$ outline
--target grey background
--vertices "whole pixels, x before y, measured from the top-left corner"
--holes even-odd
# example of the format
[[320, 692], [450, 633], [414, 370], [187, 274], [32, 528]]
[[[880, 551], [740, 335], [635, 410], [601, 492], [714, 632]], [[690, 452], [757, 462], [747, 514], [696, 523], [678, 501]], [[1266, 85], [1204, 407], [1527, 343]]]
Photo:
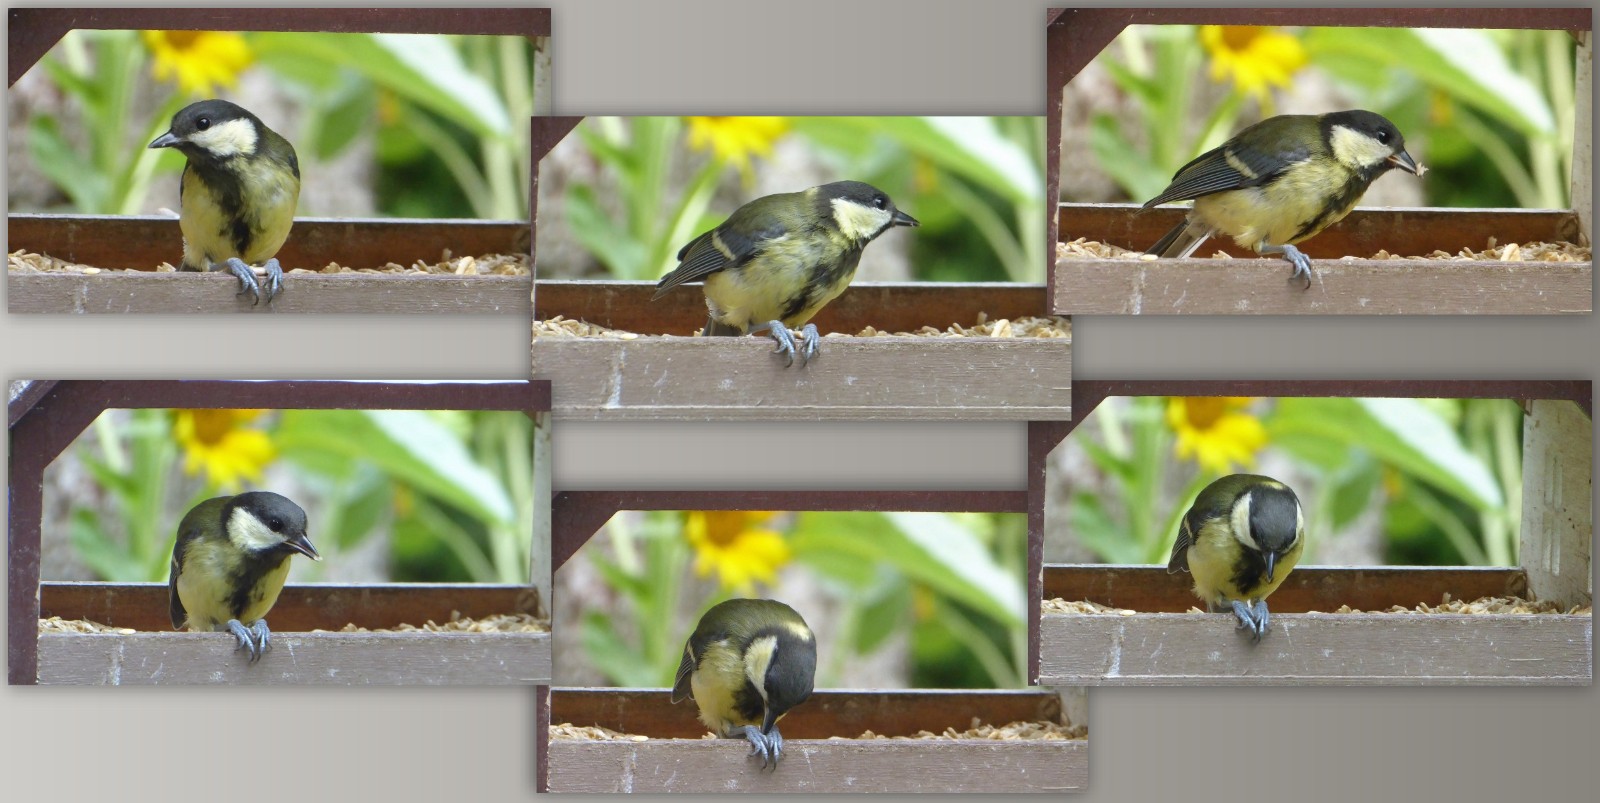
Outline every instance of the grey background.
[[[48, 689], [0, 688], [0, 768], [7, 799], [227, 800], [347, 799], [511, 801], [532, 794], [533, 693], [525, 690], [459, 689]], [[1078, 799], [1100, 803], [1165, 799], [1424, 800], [1575, 800], [1593, 797], [1600, 693], [1587, 689], [1115, 689], [1092, 693], [1092, 788]], [[553, 20], [556, 113], [863, 113], [1040, 114], [1045, 107], [1043, 1], [805, 0], [760, 5], [732, 0], [555, 0]], [[528, 370], [527, 322], [513, 317], [29, 317], [0, 315], [0, 374], [5, 378], [517, 378]], [[1079, 377], [1181, 378], [1594, 377], [1600, 325], [1592, 315], [1574, 319], [1077, 319], [1075, 363]], [[557, 487], [597, 487], [608, 475], [658, 487], [689, 487], [698, 469], [721, 466], [721, 477], [757, 486], [1021, 487], [1024, 425], [739, 425], [626, 427], [557, 423]], [[784, 432], [783, 479], [749, 478], [760, 447]], [[897, 465], [888, 459], [892, 437], [918, 446]]]

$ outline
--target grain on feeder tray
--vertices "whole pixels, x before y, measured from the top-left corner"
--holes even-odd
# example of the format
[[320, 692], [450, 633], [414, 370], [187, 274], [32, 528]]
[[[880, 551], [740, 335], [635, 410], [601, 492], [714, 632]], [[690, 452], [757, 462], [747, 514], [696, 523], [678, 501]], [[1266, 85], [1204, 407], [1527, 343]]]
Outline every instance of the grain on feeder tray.
[[[301, 267], [287, 267], [286, 274], [347, 274], [351, 273], [413, 275], [498, 276], [531, 276], [529, 257], [524, 254], [467, 256], [455, 258], [445, 250], [439, 262], [431, 263], [419, 260], [407, 266], [391, 262], [380, 268], [350, 268], [331, 262], [319, 269], [314, 270]], [[147, 271], [128, 269], [106, 269], [73, 263], [57, 259], [48, 255], [19, 250], [8, 254], [8, 270], [27, 273], [60, 272], [88, 274], [109, 273], [166, 273], [177, 272], [177, 267], [166, 261]], [[257, 273], [265, 273], [257, 267]]]
[[56, 616], [38, 619], [38, 630], [39, 634], [50, 633], [71, 633], [86, 634], [113, 633], [123, 635], [131, 635], [138, 631], [128, 628], [122, 628], [110, 626], [88, 620], [69, 620]]
[[[1331, 612], [1335, 614], [1456, 614], [1483, 615], [1525, 615], [1548, 614], [1587, 615], [1592, 612], [1592, 606], [1577, 606], [1565, 608], [1549, 601], [1530, 601], [1515, 597], [1485, 597], [1470, 601], [1452, 599], [1450, 593], [1445, 593], [1439, 605], [1418, 604], [1414, 609], [1396, 605], [1384, 610], [1366, 611], [1345, 605]], [[1082, 615], [1108, 615], [1133, 616], [1137, 611], [1107, 606], [1088, 601], [1068, 601], [1058, 598], [1041, 601], [1042, 613]], [[1195, 606], [1190, 606], [1187, 613], [1207, 613]], [[1308, 611], [1308, 613], [1325, 613], [1320, 611]]]
[[1130, 616], [1136, 613], [1131, 610], [1104, 605], [1089, 601], [1068, 601], [1057, 598], [1042, 601], [1041, 608], [1042, 613], [1052, 613], [1086, 615], [1111, 615]]
[[[980, 313], [972, 327], [954, 324], [943, 330], [928, 325], [914, 332], [885, 332], [869, 326], [856, 333], [827, 333], [824, 338], [847, 337], [913, 337], [950, 339], [968, 337], [1030, 338], [1071, 338], [1071, 322], [1063, 317], [1030, 317], [989, 320], [986, 314]], [[546, 320], [536, 320], [533, 324], [533, 337], [581, 337], [626, 340], [639, 339], [639, 334], [555, 316]]]
[[425, 632], [443, 633], [450, 632], [494, 633], [535, 632], [549, 632], [549, 624], [524, 613], [494, 615], [478, 618], [463, 617], [453, 610], [451, 619], [442, 625], [430, 620], [422, 625], [401, 624], [391, 628], [367, 628], [349, 624], [336, 631], [316, 629], [310, 632], [325, 633], [329, 632], [352, 633]]
[[628, 741], [639, 742], [648, 741], [649, 737], [641, 735], [629, 734], [598, 726], [580, 726], [569, 723], [563, 723], [549, 726], [550, 739], [557, 740], [616, 741]]
[[[1439, 249], [1427, 255], [1397, 255], [1383, 249], [1371, 256], [1342, 256], [1342, 260], [1370, 259], [1375, 260], [1543, 262], [1574, 263], [1592, 261], [1592, 248], [1565, 242], [1538, 242], [1498, 245], [1496, 238], [1489, 237], [1483, 250], [1464, 248], [1453, 254]], [[1058, 242], [1056, 248], [1057, 259], [1118, 259], [1148, 261], [1159, 258], [1152, 254], [1123, 248], [1082, 238], [1076, 240]], [[1209, 255], [1195, 253], [1192, 258], [1233, 259], [1231, 255], [1219, 250]]]
[[[974, 717], [971, 728], [959, 732], [952, 727], [938, 733], [923, 730], [912, 736], [887, 736], [877, 734], [869, 730], [853, 739], [860, 740], [983, 740], [1006, 741], [1038, 740], [1059, 741], [1083, 739], [1087, 737], [1087, 727], [1080, 725], [1066, 725], [1050, 722], [1014, 722], [999, 726], [984, 724]], [[835, 736], [828, 740], [847, 740], [851, 738]]]

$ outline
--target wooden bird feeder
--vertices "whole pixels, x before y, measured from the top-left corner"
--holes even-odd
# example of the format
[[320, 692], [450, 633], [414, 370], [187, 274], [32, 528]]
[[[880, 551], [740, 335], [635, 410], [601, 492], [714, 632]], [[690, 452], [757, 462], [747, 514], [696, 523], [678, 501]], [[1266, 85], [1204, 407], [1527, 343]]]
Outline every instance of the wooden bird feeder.
[[[7, 271], [8, 311], [26, 313], [241, 313], [530, 314], [531, 275], [476, 275], [464, 257], [531, 255], [531, 226], [525, 221], [298, 218], [277, 257], [286, 272], [283, 292], [269, 304], [252, 304], [251, 296], [237, 296], [238, 280], [224, 272], [196, 273], [155, 272], [160, 263], [179, 263], [183, 240], [176, 217], [57, 214], [9, 214], [9, 251], [25, 250], [92, 270]], [[137, 29], [278, 31], [346, 33], [436, 33], [470, 35], [521, 35], [539, 42], [550, 35], [550, 9], [360, 9], [39, 8], [9, 10], [9, 83], [13, 85], [68, 31], [76, 29], [132, 30]], [[432, 266], [448, 262], [456, 273], [289, 273], [297, 268], [319, 271], [332, 262], [351, 269], [382, 269], [391, 263], [409, 267], [419, 262]], [[534, 65], [541, 98], [548, 98], [548, 67], [542, 57]], [[538, 113], [548, 113], [548, 100], [538, 100]]]
[[[254, 665], [233, 652], [237, 642], [230, 634], [173, 632], [168, 618], [166, 583], [40, 582], [43, 471], [103, 410], [133, 408], [461, 409], [522, 411], [535, 421], [535, 506], [548, 511], [548, 384], [540, 382], [433, 383], [136, 381], [35, 381], [11, 399], [8, 409], [10, 444], [10, 523], [7, 631], [8, 679], [11, 684], [430, 685], [539, 684], [550, 679], [549, 632], [336, 632], [348, 624], [371, 629], [451, 621], [455, 615], [478, 618], [500, 614], [526, 614], [548, 622], [549, 575], [547, 527], [533, 532], [533, 581], [526, 585], [312, 584], [287, 586], [271, 612], [272, 650]], [[118, 632], [40, 632], [40, 618], [85, 619], [115, 628]]]
[[[912, 736], [919, 732], [966, 731], [978, 723], [1000, 726], [1019, 721], [1065, 724], [1060, 698], [1054, 691], [820, 691], [784, 718], [785, 759], [774, 773], [745, 760], [745, 750], [727, 740], [706, 740], [692, 703], [671, 706], [668, 689], [542, 688], [539, 715], [539, 789], [552, 792], [844, 792], [937, 790], [983, 792], [1071, 791], [1086, 786], [1088, 744], [1083, 740], [920, 739], [895, 741], [857, 738], [870, 730], [877, 735]], [[556, 493], [552, 503], [552, 562], [557, 570], [616, 513], [627, 510], [745, 510], [1022, 512], [1028, 504], [1028, 493], [983, 491], [675, 492], [578, 491]], [[1036, 619], [1041, 586], [1042, 531], [1029, 527], [1029, 618]], [[600, 727], [642, 738], [597, 740], [550, 738], [550, 724]], [[1037, 655], [1037, 633], [1029, 633], [1030, 665]]]
[[[821, 353], [807, 364], [786, 367], [769, 338], [690, 338], [706, 321], [704, 298], [695, 285], [650, 302], [654, 282], [537, 280], [532, 349], [533, 375], [553, 381], [555, 416], [595, 420], [711, 419], [940, 419], [1043, 420], [1069, 417], [1071, 338], [876, 336], [827, 336], [873, 328], [880, 332], [914, 332], [927, 325], [942, 331], [955, 324], [970, 328], [984, 315], [988, 321], [1049, 316], [1044, 286], [1007, 283], [855, 283], [813, 319], [824, 336]], [[630, 339], [540, 336], [538, 323], [558, 316], [639, 335]], [[552, 117], [533, 120], [534, 155], [543, 157], [584, 118]]]
[[[1105, 614], [1045, 613], [1041, 618], [1039, 683], [1057, 685], [1586, 685], [1592, 682], [1592, 615], [1584, 614], [1332, 613], [1343, 605], [1363, 611], [1440, 604], [1446, 593], [1455, 601], [1508, 596], [1555, 603], [1564, 609], [1592, 605], [1592, 389], [1588, 381], [1308, 381], [1176, 382], [1080, 380], [1076, 407], [1085, 415], [1106, 398], [1116, 396], [1274, 396], [1462, 398], [1507, 398], [1525, 401], [1530, 412], [1524, 424], [1520, 566], [1509, 568], [1411, 567], [1298, 567], [1271, 598], [1272, 628], [1257, 645], [1236, 630], [1233, 615], [1187, 613], [1197, 603], [1188, 574], [1168, 575], [1164, 566], [1049, 565], [1044, 568], [1044, 597], [1091, 602], [1123, 610]], [[1038, 505], [1043, 500], [1046, 457], [1077, 423], [1044, 425], [1031, 436], [1029, 482]]]
[[[1592, 262], [1367, 259], [1381, 250], [1407, 256], [1485, 248], [1490, 237], [1500, 244], [1538, 242], [1590, 243], [1591, 209], [1592, 50], [1590, 14], [1586, 8], [1488, 9], [1484, 8], [1142, 9], [1052, 9], [1048, 18], [1049, 94], [1047, 180], [1052, 203], [1059, 198], [1064, 86], [1129, 25], [1194, 24], [1567, 30], [1577, 39], [1575, 130], [1572, 172], [1572, 208], [1562, 210], [1359, 208], [1339, 223], [1299, 246], [1313, 260], [1317, 279], [1309, 291], [1287, 281], [1290, 269], [1283, 260], [1257, 258], [1225, 237], [1213, 237], [1202, 246], [1206, 255], [1221, 250], [1241, 259], [1132, 259], [1052, 257], [1049, 293], [1056, 314], [1588, 314], [1592, 309]], [[1061, 203], [1050, 222], [1052, 244], [1082, 238], [1135, 251], [1147, 249], [1187, 214], [1182, 207], [1161, 207], [1138, 214], [1140, 205]]]

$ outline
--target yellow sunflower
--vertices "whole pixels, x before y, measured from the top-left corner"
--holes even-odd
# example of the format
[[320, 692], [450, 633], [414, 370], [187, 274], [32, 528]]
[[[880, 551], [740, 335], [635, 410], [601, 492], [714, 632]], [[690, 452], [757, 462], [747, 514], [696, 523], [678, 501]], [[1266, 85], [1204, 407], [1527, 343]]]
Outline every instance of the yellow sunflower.
[[157, 81], [175, 81], [181, 92], [191, 96], [211, 97], [217, 86], [235, 87], [241, 72], [253, 62], [254, 55], [243, 35], [231, 32], [168, 30], [147, 30], [142, 32], [144, 42], [154, 57], [152, 73]]
[[718, 160], [738, 166], [741, 172], [748, 175], [752, 156], [768, 157], [775, 144], [789, 129], [789, 121], [783, 117], [736, 116], [697, 116], [687, 118], [689, 146], [699, 150], [710, 150]]
[[264, 467], [275, 458], [276, 452], [267, 434], [260, 430], [247, 428], [243, 425], [261, 416], [262, 410], [195, 409], [174, 410], [173, 435], [184, 451], [184, 468], [188, 474], [195, 475], [203, 468], [209, 481], [220, 490], [239, 490], [242, 480], [260, 482]]
[[790, 560], [791, 550], [781, 534], [772, 526], [777, 514], [763, 511], [692, 511], [687, 513], [684, 529], [686, 537], [696, 552], [694, 567], [698, 576], [706, 577], [715, 569], [723, 588], [741, 593], [748, 593], [756, 581], [771, 585], [776, 580], [776, 570]]
[[1255, 453], [1267, 442], [1266, 430], [1259, 419], [1244, 410], [1253, 400], [1247, 397], [1170, 397], [1167, 406], [1167, 420], [1177, 437], [1175, 452], [1180, 460], [1193, 458], [1205, 472], [1220, 474], [1229, 472], [1235, 464], [1248, 467], [1253, 465]]
[[1231, 78], [1237, 89], [1255, 96], [1265, 111], [1271, 107], [1270, 87], [1286, 88], [1292, 75], [1307, 64], [1308, 58], [1305, 48], [1297, 37], [1268, 26], [1228, 26], [1206, 25], [1200, 27], [1199, 36], [1211, 59], [1211, 78], [1218, 82]]

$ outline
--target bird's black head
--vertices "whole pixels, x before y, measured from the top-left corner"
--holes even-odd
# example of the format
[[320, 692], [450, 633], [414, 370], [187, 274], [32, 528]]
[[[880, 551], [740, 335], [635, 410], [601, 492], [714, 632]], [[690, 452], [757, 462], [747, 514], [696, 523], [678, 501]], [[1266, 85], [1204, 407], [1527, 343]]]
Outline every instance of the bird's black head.
[[762, 733], [770, 733], [777, 720], [790, 709], [806, 700], [812, 692], [817, 659], [815, 639], [802, 622], [798, 627], [784, 626], [772, 628], [769, 634], [774, 640], [773, 657], [768, 665], [764, 680], [766, 707], [762, 729]]
[[192, 159], [224, 160], [239, 155], [250, 155], [256, 152], [262, 140], [262, 123], [252, 113], [235, 104], [224, 100], [212, 99], [190, 104], [175, 114], [169, 130], [150, 143], [149, 148], [173, 147]]
[[920, 226], [915, 218], [898, 209], [888, 195], [872, 185], [857, 181], [840, 181], [814, 187], [812, 191], [824, 219], [831, 219], [838, 230], [853, 240], [867, 243], [893, 226]]
[[1352, 167], [1375, 176], [1391, 169], [1398, 168], [1419, 176], [1425, 171], [1406, 151], [1404, 137], [1394, 123], [1379, 114], [1364, 110], [1350, 110], [1322, 115], [1321, 122], [1324, 136], [1336, 159]]
[[1253, 486], [1239, 502], [1247, 518], [1248, 536], [1262, 555], [1266, 563], [1266, 578], [1271, 581], [1277, 560], [1299, 542], [1303, 535], [1303, 515], [1297, 497], [1290, 488], [1274, 481]]
[[297, 552], [315, 560], [320, 560], [320, 556], [306, 535], [307, 517], [302, 508], [284, 496], [270, 492], [247, 492], [234, 496], [225, 507], [223, 512], [224, 526], [229, 539], [249, 552]]

